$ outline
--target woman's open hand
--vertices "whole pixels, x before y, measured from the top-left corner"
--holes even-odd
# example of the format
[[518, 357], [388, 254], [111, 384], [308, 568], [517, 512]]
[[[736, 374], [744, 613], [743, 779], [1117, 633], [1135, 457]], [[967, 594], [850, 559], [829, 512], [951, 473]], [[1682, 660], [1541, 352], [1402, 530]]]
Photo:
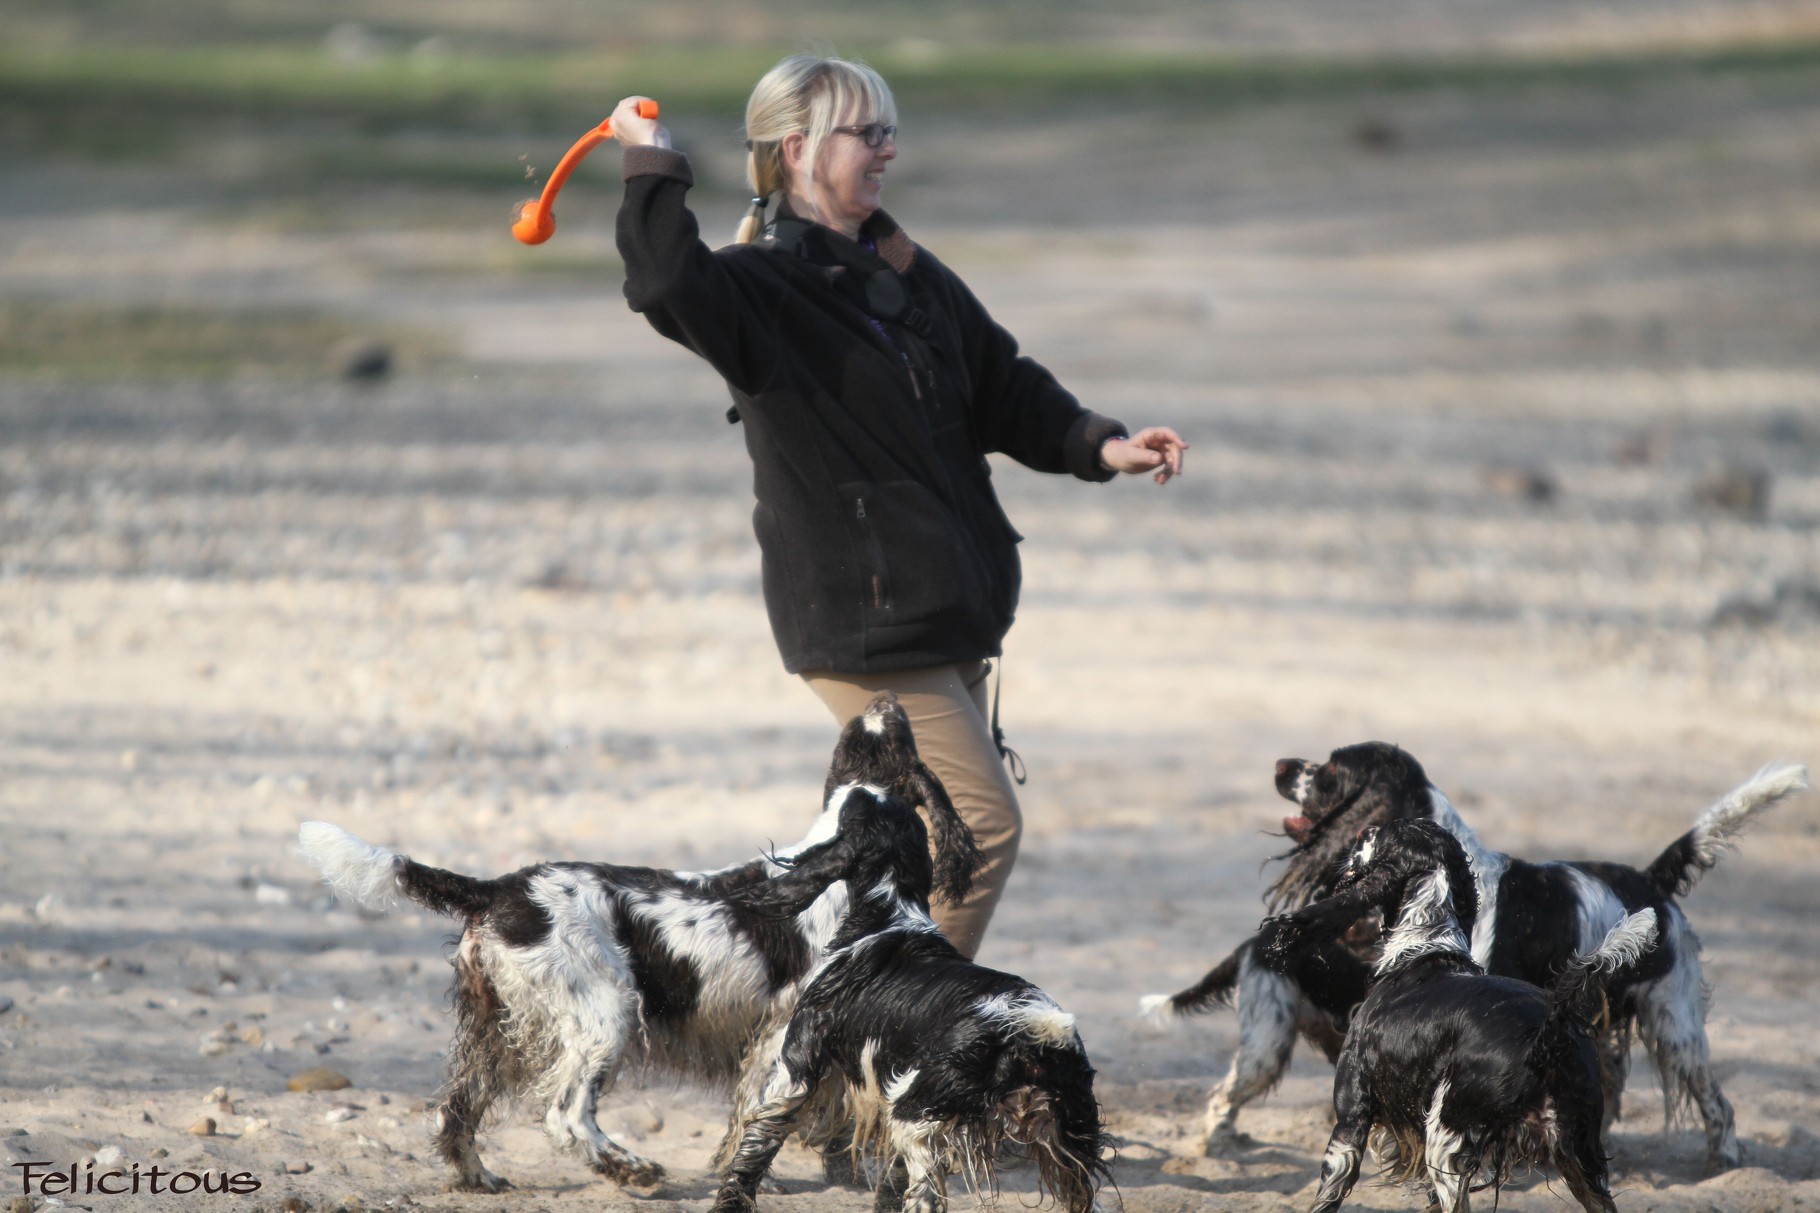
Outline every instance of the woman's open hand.
[[1155, 483], [1164, 484], [1183, 471], [1183, 454], [1190, 446], [1170, 427], [1147, 427], [1124, 439], [1111, 439], [1101, 447], [1100, 458], [1105, 467], [1115, 472], [1134, 474], [1153, 471]]
[[613, 112], [610, 119], [614, 136], [617, 141], [628, 146], [654, 146], [666, 148], [671, 146], [669, 132], [654, 118], [644, 118], [638, 112], [638, 104], [651, 99], [641, 96], [631, 96], [622, 100]]

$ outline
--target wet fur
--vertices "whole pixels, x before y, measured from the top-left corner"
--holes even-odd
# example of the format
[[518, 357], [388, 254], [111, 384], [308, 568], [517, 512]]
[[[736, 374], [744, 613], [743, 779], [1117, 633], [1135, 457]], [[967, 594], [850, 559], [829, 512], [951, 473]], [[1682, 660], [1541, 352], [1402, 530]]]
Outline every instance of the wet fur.
[[[484, 1167], [475, 1136], [494, 1108], [515, 1100], [538, 1107], [552, 1141], [618, 1182], [647, 1187], [663, 1179], [662, 1167], [614, 1142], [597, 1127], [594, 1105], [633, 1061], [658, 1072], [713, 1083], [743, 1083], [746, 1070], [769, 1061], [754, 1048], [786, 1021], [799, 989], [843, 919], [848, 890], [836, 881], [788, 917], [757, 913], [734, 895], [786, 871], [792, 857], [833, 837], [839, 813], [825, 802], [822, 814], [797, 846], [716, 872], [696, 873], [595, 863], [543, 863], [490, 880], [433, 869], [319, 821], [300, 829], [301, 850], [344, 897], [376, 909], [400, 896], [462, 921], [451, 997], [456, 1022], [447, 1083], [435, 1112], [435, 1145], [461, 1189], [497, 1192], [510, 1185]], [[831, 759], [829, 787], [864, 778], [920, 805], [936, 824], [946, 894], [978, 865], [978, 852], [941, 786], [917, 756], [907, 716], [887, 692], [847, 725]]]
[[[1487, 849], [1411, 754], [1380, 742], [1336, 749], [1325, 763], [1286, 758], [1276, 763], [1276, 790], [1302, 810], [1284, 824], [1295, 845], [1283, 858], [1288, 865], [1266, 895], [1272, 910], [1303, 906], [1326, 893], [1333, 868], [1364, 829], [1395, 820], [1422, 819], [1440, 822], [1459, 839], [1472, 860], [1485, 912], [1470, 938], [1472, 954], [1490, 972], [1543, 985], [1626, 914], [1645, 907], [1657, 909], [1663, 929], [1652, 959], [1614, 990], [1608, 1018], [1601, 1025], [1600, 1051], [1608, 1126], [1618, 1116], [1633, 1033], [1643, 1039], [1662, 1077], [1670, 1111], [1692, 1104], [1706, 1126], [1709, 1170], [1725, 1169], [1741, 1161], [1732, 1112], [1711, 1070], [1704, 1021], [1709, 992], [1699, 961], [1699, 942], [1676, 900], [1716, 863], [1754, 816], [1807, 786], [1805, 767], [1769, 766], [1713, 804], [1644, 870], [1609, 862], [1533, 863]], [[1249, 961], [1256, 939], [1246, 941], [1199, 985], [1174, 996], [1151, 996], [1144, 1007], [1161, 1018], [1192, 1014], [1221, 1001], [1238, 1006], [1241, 1042], [1226, 1076], [1210, 1096], [1204, 1142], [1210, 1150], [1237, 1139], [1236, 1116], [1244, 1104], [1268, 1092], [1286, 1071], [1298, 1031], [1332, 1055], [1326, 1044], [1361, 995], [1359, 976], [1376, 956], [1376, 924], [1369, 913], [1350, 929], [1369, 945], [1345, 950], [1330, 942], [1324, 956], [1307, 958], [1326, 979], [1305, 981]], [[1321, 989], [1325, 1007], [1309, 996]]]
[[922, 823], [905, 802], [876, 787], [854, 785], [833, 794], [847, 797], [836, 839], [797, 856], [791, 873], [742, 892], [740, 900], [771, 914], [794, 915], [832, 881], [844, 881], [853, 892], [844, 922], [803, 989], [767, 1077], [736, 1110], [745, 1130], [714, 1207], [717, 1213], [749, 1211], [777, 1150], [809, 1105], [833, 1086], [844, 1091], [856, 1148], [869, 1158], [874, 1174], [890, 1176], [879, 1188], [878, 1206], [932, 1213], [946, 1205], [946, 1176], [956, 1172], [976, 1194], [993, 1193], [1000, 1149], [1022, 1153], [1036, 1165], [1040, 1190], [1072, 1213], [1088, 1213], [1108, 1173], [1091, 1068], [1070, 1015], [1023, 978], [975, 965], [947, 942], [927, 914], [932, 874]]
[[1364, 1150], [1374, 1142], [1391, 1180], [1426, 1184], [1435, 1207], [1453, 1213], [1467, 1209], [1475, 1179], [1495, 1190], [1518, 1167], [1555, 1169], [1586, 1213], [1614, 1213], [1598, 1131], [1604, 1115], [1599, 1063], [1589, 1027], [1615, 974], [1632, 969], [1655, 943], [1656, 910], [1644, 909], [1624, 919], [1589, 954], [1571, 959], [1549, 989], [1485, 974], [1467, 950], [1478, 908], [1475, 880], [1458, 839], [1431, 821], [1407, 820], [1369, 829], [1353, 846], [1327, 899], [1267, 922], [1256, 941], [1264, 963], [1279, 971], [1297, 970], [1297, 955], [1336, 935], [1370, 908], [1385, 916], [1385, 946], [1368, 994], [1356, 1009], [1335, 1071], [1336, 1124], [1324, 1155], [1315, 1213], [1337, 1211], [1359, 1177]]

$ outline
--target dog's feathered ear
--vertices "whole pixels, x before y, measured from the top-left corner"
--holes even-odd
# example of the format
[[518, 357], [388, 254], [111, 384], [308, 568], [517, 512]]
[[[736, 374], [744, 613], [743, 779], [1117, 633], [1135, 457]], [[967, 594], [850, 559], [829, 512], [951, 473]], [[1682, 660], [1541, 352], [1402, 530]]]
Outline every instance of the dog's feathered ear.
[[818, 845], [791, 858], [773, 857], [773, 862], [786, 869], [781, 874], [727, 893], [727, 900], [767, 917], [783, 918], [795, 916], [808, 908], [830, 885], [846, 876], [850, 863], [849, 849], [842, 836]]
[[935, 851], [933, 897], [951, 906], [959, 905], [971, 890], [974, 878], [984, 863], [984, 857], [971, 830], [957, 812], [940, 781], [920, 758], [912, 760], [908, 780], [912, 798], [927, 813], [934, 835]]
[[1395, 888], [1398, 876], [1394, 871], [1378, 870], [1370, 873], [1348, 888], [1293, 913], [1267, 919], [1260, 929], [1259, 954], [1268, 968], [1281, 973], [1291, 972], [1291, 952], [1331, 940], [1383, 902]]

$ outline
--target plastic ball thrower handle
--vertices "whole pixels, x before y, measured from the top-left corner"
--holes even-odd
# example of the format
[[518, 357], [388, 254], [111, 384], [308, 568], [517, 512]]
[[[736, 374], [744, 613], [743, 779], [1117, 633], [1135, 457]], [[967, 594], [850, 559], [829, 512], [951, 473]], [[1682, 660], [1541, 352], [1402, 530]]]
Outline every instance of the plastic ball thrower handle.
[[[539, 198], [521, 204], [518, 216], [511, 229], [514, 236], [521, 242], [528, 245], [542, 244], [554, 234], [556, 224], [552, 208], [556, 197], [574, 169], [595, 147], [614, 136], [610, 117], [578, 140], [564, 155], [552, 172]], [[659, 107], [655, 101], [645, 100], [638, 103], [638, 116], [648, 119], [658, 117]]]

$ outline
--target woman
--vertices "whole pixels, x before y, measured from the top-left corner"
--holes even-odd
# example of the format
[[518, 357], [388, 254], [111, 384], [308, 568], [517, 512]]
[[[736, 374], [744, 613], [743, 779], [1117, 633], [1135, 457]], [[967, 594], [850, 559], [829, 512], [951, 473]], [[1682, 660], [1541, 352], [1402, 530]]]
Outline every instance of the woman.
[[[992, 491], [986, 453], [1000, 451], [1035, 469], [1102, 482], [1121, 472], [1151, 472], [1160, 485], [1181, 471], [1186, 444], [1169, 428], [1127, 429], [1082, 407], [991, 318], [958, 277], [906, 236], [880, 207], [883, 180], [897, 153], [895, 102], [881, 77], [862, 65], [799, 54], [780, 63], [757, 84], [747, 108], [748, 176], [756, 197], [733, 246], [710, 252], [684, 202], [692, 170], [655, 120], [638, 117], [636, 96], [621, 102], [611, 120], [624, 154], [625, 197], [617, 222], [629, 304], [663, 334], [703, 356], [727, 381], [754, 466], [755, 514], [765, 602], [782, 659], [844, 724], [880, 689], [894, 689], [910, 717], [920, 749], [976, 835], [988, 860], [971, 899], [938, 917], [948, 938], [969, 958], [975, 954], [1016, 855], [1022, 820], [987, 714], [985, 679], [1013, 618], [1020, 578], [1015, 533]], [[775, 194], [777, 219], [763, 230], [763, 214]]]

